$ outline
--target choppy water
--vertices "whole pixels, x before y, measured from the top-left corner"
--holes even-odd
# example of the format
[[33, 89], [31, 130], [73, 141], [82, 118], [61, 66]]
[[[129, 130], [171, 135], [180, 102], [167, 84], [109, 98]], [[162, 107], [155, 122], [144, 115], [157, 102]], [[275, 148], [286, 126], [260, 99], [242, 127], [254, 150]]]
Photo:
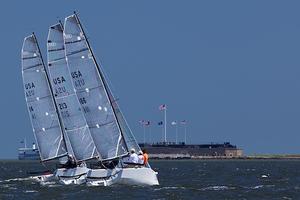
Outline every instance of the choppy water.
[[43, 185], [29, 178], [27, 172], [42, 169], [40, 162], [0, 161], [0, 199], [101, 199], [203, 199], [209, 199], [213, 200], [224, 199], [239, 199], [243, 200], [250, 199], [281, 199], [285, 200], [292, 199], [300, 199], [300, 161], [296, 160], [292, 161], [274, 160], [207, 160], [198, 161], [192, 160], [184, 161], [151, 161], [152, 167], [159, 172], [159, 176], [160, 186], [150, 187], [127, 186], [115, 185], [108, 187], [88, 187], [84, 185], [76, 186], [64, 186], [53, 182], [49, 182]]

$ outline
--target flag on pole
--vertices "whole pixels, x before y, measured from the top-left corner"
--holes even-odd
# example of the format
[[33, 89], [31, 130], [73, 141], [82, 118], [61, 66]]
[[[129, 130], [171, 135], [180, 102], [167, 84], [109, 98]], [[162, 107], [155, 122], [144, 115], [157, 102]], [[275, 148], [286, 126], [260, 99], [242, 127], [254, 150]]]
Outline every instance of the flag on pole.
[[140, 120], [139, 123], [143, 125], [148, 126], [152, 123], [151, 122], [146, 120]]
[[163, 125], [163, 121], [159, 121], [161, 122], [158, 122], [158, 125]]
[[186, 120], [182, 120], [180, 123], [183, 125], [186, 125], [187, 123], [187, 121]]
[[159, 110], [166, 110], [166, 106], [167, 105], [163, 104], [159, 106]]
[[177, 123], [178, 122], [175, 121], [171, 122], [171, 125], [177, 125]]

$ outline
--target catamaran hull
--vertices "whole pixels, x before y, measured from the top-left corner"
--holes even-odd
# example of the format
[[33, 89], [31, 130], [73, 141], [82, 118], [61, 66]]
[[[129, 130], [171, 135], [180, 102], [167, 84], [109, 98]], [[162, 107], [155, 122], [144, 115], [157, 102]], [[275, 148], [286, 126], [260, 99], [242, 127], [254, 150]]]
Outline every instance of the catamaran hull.
[[131, 185], [135, 185], [150, 186], [159, 185], [159, 184], [157, 176], [158, 173], [154, 171], [150, 168], [123, 168], [122, 172], [121, 173], [121, 177], [119, 182], [120, 184]]
[[69, 169], [64, 168], [60, 168], [55, 171], [54, 175], [59, 181], [61, 183], [65, 185], [77, 185], [81, 184], [86, 183], [86, 180], [87, 172], [90, 170], [86, 167], [77, 167], [75, 168], [67, 168]]
[[87, 174], [87, 179], [86, 177], [87, 182], [86, 182], [88, 186], [109, 186], [120, 181], [122, 169], [118, 168], [116, 168], [111, 170], [109, 169], [91, 169]]

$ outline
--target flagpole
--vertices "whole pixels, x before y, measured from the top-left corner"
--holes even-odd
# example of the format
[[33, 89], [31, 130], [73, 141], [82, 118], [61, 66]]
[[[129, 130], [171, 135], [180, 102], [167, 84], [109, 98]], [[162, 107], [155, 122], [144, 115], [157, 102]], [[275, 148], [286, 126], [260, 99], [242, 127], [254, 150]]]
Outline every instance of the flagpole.
[[144, 145], [145, 143], [145, 124], [143, 124], [143, 128], [144, 140]]
[[179, 143], [178, 142], [178, 123], [176, 121], [176, 135], [175, 144]]
[[187, 131], [186, 124], [184, 125], [185, 131], [185, 145], [186, 143], [186, 133]]
[[167, 119], [166, 114], [167, 107], [165, 107], [164, 112], [164, 122], [165, 120], [164, 125], [164, 130], [165, 128], [164, 133], [164, 141], [166, 144], [167, 140], [167, 132], [166, 127], [167, 129], [167, 122], [166, 124]]
[[152, 130], [150, 125], [149, 128], [150, 129], [149, 132], [150, 130], [149, 135], [150, 139], [149, 140], [151, 145], [152, 143]]

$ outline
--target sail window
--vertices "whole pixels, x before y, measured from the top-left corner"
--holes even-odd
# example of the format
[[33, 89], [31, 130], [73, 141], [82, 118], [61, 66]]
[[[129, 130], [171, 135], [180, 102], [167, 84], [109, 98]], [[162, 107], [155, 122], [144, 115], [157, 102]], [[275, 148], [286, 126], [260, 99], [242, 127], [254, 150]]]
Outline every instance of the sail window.
[[107, 110], [107, 107], [104, 107], [104, 111], [107, 112], [108, 108]]
[[43, 129], [41, 130], [45, 132], [45, 128], [41, 128]]
[[86, 56], [81, 56], [82, 59], [86, 58], [84, 57]]
[[36, 100], [39, 101], [41, 99], [38, 97], [36, 97]]
[[47, 112], [44, 114], [47, 116], [50, 114]]
[[102, 107], [100, 106], [97, 107], [99, 108], [97, 109], [102, 110]]
[[89, 92], [89, 88], [85, 88], [85, 91], [88, 92]]
[[81, 37], [79, 36], [78, 35], [77, 40], [81, 40]]
[[39, 72], [39, 69], [37, 69], [36, 72]]
[[38, 55], [35, 53], [32, 55], [36, 57]]
[[96, 127], [99, 128], [100, 128], [99, 124], [96, 124]]

